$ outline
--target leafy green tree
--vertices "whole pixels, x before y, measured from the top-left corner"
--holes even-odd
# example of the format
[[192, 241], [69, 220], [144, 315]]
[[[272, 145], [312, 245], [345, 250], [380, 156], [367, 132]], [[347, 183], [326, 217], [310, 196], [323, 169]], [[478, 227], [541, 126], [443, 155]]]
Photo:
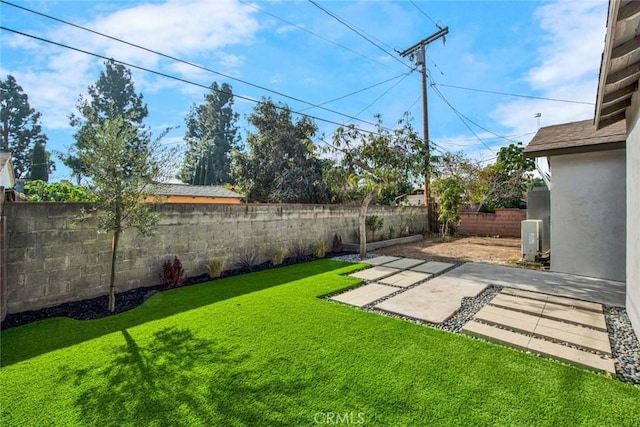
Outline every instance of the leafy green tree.
[[40, 180], [32, 180], [24, 184], [24, 195], [28, 201], [37, 202], [85, 202], [90, 203], [95, 202], [95, 196], [86, 187], [72, 184], [68, 182], [50, 183]]
[[5, 81], [0, 79], [0, 121], [1, 125], [0, 146], [0, 152], [11, 152], [16, 178], [25, 178], [30, 171], [31, 153], [36, 144], [40, 144], [44, 147], [48, 139], [42, 132], [40, 121], [41, 114], [30, 107], [27, 95], [13, 76], [8, 75]]
[[417, 179], [423, 171], [423, 158], [422, 141], [412, 127], [409, 116], [405, 115], [399, 122], [396, 130], [389, 130], [384, 127], [380, 116], [378, 114], [375, 132], [365, 132], [352, 125], [346, 128], [338, 127], [333, 136], [333, 142], [329, 150], [342, 155], [342, 166], [353, 182], [357, 181], [359, 186], [365, 188], [364, 196], [361, 200], [361, 207], [359, 215], [360, 251], [361, 258], [366, 255], [366, 219], [368, 207], [376, 195], [385, 187], [393, 183], [409, 179]]
[[449, 234], [450, 226], [459, 222], [460, 218], [459, 213], [465, 192], [465, 188], [459, 177], [453, 176], [448, 176], [436, 180], [433, 187], [434, 191], [438, 198], [438, 220], [441, 225], [441, 234], [443, 238]]
[[304, 117], [294, 122], [289, 108], [282, 104], [277, 105], [269, 99], [264, 99], [254, 110], [248, 119], [257, 131], [248, 134], [247, 141], [248, 152], [235, 152], [232, 174], [250, 202], [309, 203], [326, 203], [328, 198], [323, 179], [323, 162], [317, 157], [316, 148], [312, 141], [317, 131], [317, 127], [311, 119]]
[[[134, 138], [128, 138], [127, 142], [132, 150], [147, 150], [146, 144], [149, 140], [148, 130], [141, 126], [149, 111], [143, 101], [143, 95], [136, 93], [130, 70], [123, 65], [110, 60], [104, 63], [105, 67], [96, 83], [88, 87], [88, 97], [80, 96], [76, 108], [77, 112], [70, 115], [70, 125], [76, 129], [75, 143], [69, 154], [59, 156], [64, 164], [72, 170], [72, 174], [78, 179], [78, 184], [83, 176], [87, 176], [85, 172], [86, 167], [76, 153], [84, 149], [84, 145], [94, 140], [97, 132], [103, 125], [105, 121], [119, 116], [125, 118], [124, 127], [137, 130]], [[123, 167], [128, 177], [133, 171], [133, 166], [125, 163]]]
[[49, 178], [49, 156], [46, 150], [43, 142], [37, 141], [32, 151], [30, 166], [30, 170], [29, 179], [34, 180], [39, 180], [47, 182]]
[[492, 208], [500, 208], [519, 207], [523, 197], [527, 188], [533, 180], [529, 173], [535, 169], [535, 165], [534, 160], [524, 156], [524, 146], [521, 142], [504, 147], [499, 150], [496, 163], [487, 170], [488, 180], [488, 189], [485, 203]]
[[230, 175], [231, 158], [230, 153], [232, 149], [237, 148], [239, 141], [238, 129], [236, 125], [239, 115], [233, 111], [233, 98], [232, 87], [224, 82], [220, 87], [216, 81], [211, 86], [211, 91], [205, 95], [205, 103], [197, 106], [193, 105], [185, 120], [187, 129], [184, 139], [188, 147], [178, 178], [184, 182], [194, 185], [220, 185], [233, 182]]
[[[115, 311], [115, 267], [119, 238], [124, 229], [128, 227], [135, 227], [142, 236], [150, 234], [155, 230], [158, 218], [146, 201], [150, 198], [159, 199], [153, 183], [168, 178], [167, 171], [171, 170], [175, 153], [159, 146], [159, 141], [169, 131], [167, 130], [158, 138], [152, 141], [148, 133], [142, 132], [132, 123], [132, 119], [116, 114], [110, 113], [98, 126], [92, 127], [91, 137], [84, 138], [82, 144], [77, 147], [77, 155], [84, 168], [84, 173], [89, 179], [89, 189], [95, 197], [95, 205], [99, 212], [98, 225], [100, 231], [112, 233], [111, 271], [109, 289], [109, 311]], [[145, 146], [144, 151], [136, 148], [141, 145]]]

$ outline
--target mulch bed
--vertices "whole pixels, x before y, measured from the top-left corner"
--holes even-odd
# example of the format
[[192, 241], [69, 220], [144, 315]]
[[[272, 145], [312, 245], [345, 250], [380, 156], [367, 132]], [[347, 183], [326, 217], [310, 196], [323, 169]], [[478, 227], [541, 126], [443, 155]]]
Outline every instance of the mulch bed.
[[[12, 314], [7, 314], [5, 319], [0, 325], [0, 329], [6, 329], [54, 317], [67, 317], [78, 320], [85, 320], [96, 319], [113, 315], [127, 311], [139, 306], [156, 293], [175, 288], [164, 284], [138, 288], [116, 294], [116, 308], [114, 312], [108, 311], [108, 296], [106, 295], [85, 300], [65, 303], [52, 307]], [[212, 279], [206, 274], [186, 278], [183, 283], [183, 287], [202, 283], [227, 277], [300, 263], [315, 260], [312, 256], [286, 258], [282, 265], [274, 266], [271, 262], [267, 262], [253, 266], [249, 269], [243, 268], [225, 271], [219, 278]], [[332, 256], [331, 252], [326, 254], [327, 258]]]

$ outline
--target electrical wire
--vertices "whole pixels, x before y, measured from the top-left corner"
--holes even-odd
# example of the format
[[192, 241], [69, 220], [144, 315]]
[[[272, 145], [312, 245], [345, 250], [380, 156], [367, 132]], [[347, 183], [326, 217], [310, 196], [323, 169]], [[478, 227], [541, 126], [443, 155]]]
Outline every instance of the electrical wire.
[[[136, 69], [188, 84], [210, 90], [214, 90], [212, 87], [187, 80], [183, 78], [167, 74], [159, 71], [153, 70], [140, 66], [111, 58], [92, 52], [77, 48], [23, 32], [11, 29], [0, 25], [0, 29], [7, 31], [47, 43], [96, 57], [104, 60], [111, 61]], [[289, 112], [323, 122], [333, 124], [339, 126], [344, 126], [344, 124], [336, 121], [315, 116], [289, 109]], [[265, 102], [256, 100], [247, 96], [232, 94], [234, 97], [261, 105], [265, 104]], [[342, 115], [353, 120], [373, 125], [376, 125], [370, 122], [340, 113]], [[363, 129], [358, 129], [367, 133], [375, 133], [375, 132]], [[225, 91], [217, 89], [217, 93], [221, 93], [230, 94]], [[279, 109], [286, 109], [283, 107], [275, 106]]]
[[422, 9], [413, 1], [411, 0], [409, 2], [420, 12], [432, 22], [438, 29], [442, 29], [442, 26], [441, 26], [435, 21]]
[[313, 0], [308, 0], [308, 2], [324, 12], [331, 17], [352, 31], [395, 60], [406, 67], [412, 70], [412, 67], [407, 64], [391, 53], [374, 41], [369, 37], [339, 16], [322, 6]]
[[285, 23], [309, 34], [319, 38], [325, 41], [371, 61], [384, 66], [388, 66], [389, 65], [365, 55], [357, 51], [314, 32], [290, 21], [278, 16], [251, 3], [247, 2], [243, 0], [238, 0], [239, 2], [260, 12]]
[[450, 108], [456, 115], [465, 126], [476, 138], [479, 142], [483, 145], [491, 152], [493, 151], [477, 134], [469, 125], [463, 118], [461, 114], [444, 96], [436, 87], [433, 87], [434, 92], [441, 98], [444, 103], [450, 107]]
[[[361, 89], [333, 99], [317, 104], [319, 105], [324, 105], [329, 104], [365, 91], [381, 85], [401, 77], [405, 77], [411, 73], [411, 72], [407, 73], [404, 73], [375, 84], [366, 87]], [[306, 111], [315, 107], [307, 107], [298, 111]]]
[[[370, 125], [374, 125], [374, 123], [351, 116], [286, 94], [226, 74], [211, 69], [158, 51], [103, 33], [99, 32], [83, 26], [67, 21], [8, 2], [4, 0], [0, 0], [0, 3], [8, 5], [55, 21], [122, 43], [160, 56], [178, 62], [239, 82], [283, 97], [298, 102], [335, 114]], [[9, 31], [13, 31], [23, 35], [30, 36], [4, 27], [3, 28]], [[42, 39], [38, 40], [49, 42], [48, 40]], [[89, 53], [84, 50], [83, 53]], [[57, 45], [67, 47], [60, 44]]]
[[587, 105], [595, 105], [594, 103], [571, 100], [560, 99], [554, 98], [542, 97], [527, 95], [509, 93], [486, 90], [464, 87], [433, 82], [432, 85], [436, 86], [453, 88], [457, 89], [485, 93], [524, 98], [544, 100], [558, 102], [578, 104]]

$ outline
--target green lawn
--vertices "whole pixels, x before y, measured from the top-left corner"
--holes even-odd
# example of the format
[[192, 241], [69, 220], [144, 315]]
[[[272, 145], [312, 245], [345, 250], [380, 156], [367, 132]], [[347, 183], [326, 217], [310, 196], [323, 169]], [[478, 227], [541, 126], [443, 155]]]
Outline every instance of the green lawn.
[[135, 310], [95, 321], [53, 319], [1, 332], [0, 408], [3, 426], [88, 425], [110, 426], [139, 425], [301, 426], [336, 421], [385, 426], [464, 425], [640, 425], [640, 389], [592, 373], [480, 341], [318, 299], [322, 295], [356, 284], [357, 280], [340, 275], [363, 266], [325, 260], [261, 272], [160, 293]]

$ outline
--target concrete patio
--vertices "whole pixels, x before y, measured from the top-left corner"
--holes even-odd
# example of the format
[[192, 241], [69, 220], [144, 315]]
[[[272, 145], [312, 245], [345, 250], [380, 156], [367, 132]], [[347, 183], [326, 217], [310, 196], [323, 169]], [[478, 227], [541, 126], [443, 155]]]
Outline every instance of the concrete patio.
[[366, 260], [373, 267], [350, 275], [367, 281], [366, 285], [332, 297], [336, 301], [359, 307], [367, 307], [438, 325], [446, 321], [460, 309], [463, 298], [479, 296], [490, 284], [504, 289], [486, 305], [462, 328], [463, 332], [593, 369], [615, 373], [602, 305], [624, 306], [625, 283], [579, 276], [476, 263], [468, 263], [458, 266], [453, 264], [415, 259], [382, 256]]

